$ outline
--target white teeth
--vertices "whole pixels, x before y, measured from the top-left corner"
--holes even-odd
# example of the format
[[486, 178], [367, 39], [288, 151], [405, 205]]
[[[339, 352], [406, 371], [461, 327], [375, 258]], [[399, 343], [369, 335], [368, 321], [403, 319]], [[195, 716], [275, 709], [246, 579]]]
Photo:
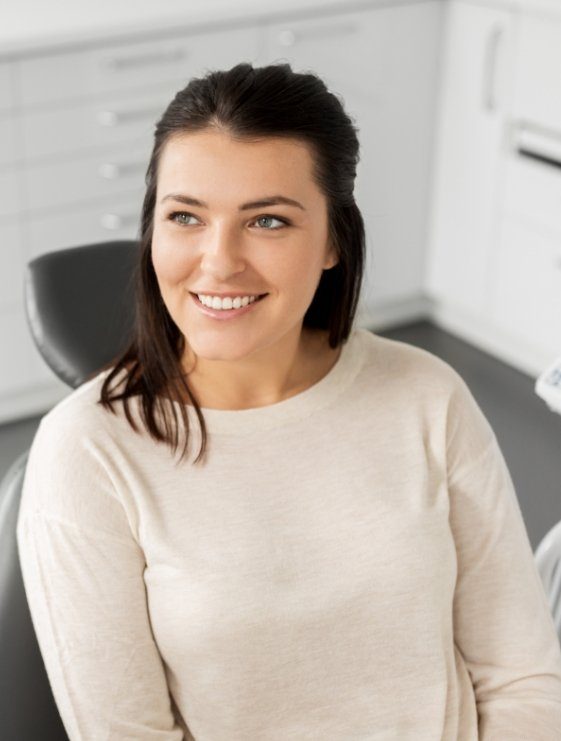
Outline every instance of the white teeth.
[[197, 294], [199, 299], [202, 303], [210, 308], [221, 310], [235, 309], [246, 306], [254, 301], [259, 297], [256, 296], [250, 296], [220, 299], [219, 297], [213, 296], [206, 296], [201, 294]]

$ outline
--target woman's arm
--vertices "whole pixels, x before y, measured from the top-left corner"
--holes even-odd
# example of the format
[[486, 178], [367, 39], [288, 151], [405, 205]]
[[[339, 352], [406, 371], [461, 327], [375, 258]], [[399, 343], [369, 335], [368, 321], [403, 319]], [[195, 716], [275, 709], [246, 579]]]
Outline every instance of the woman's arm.
[[453, 610], [455, 641], [464, 658], [474, 686], [479, 719], [479, 737], [481, 741], [553, 741], [561, 740], [561, 649], [510, 475], [493, 431], [463, 380], [458, 376], [458, 387], [449, 409], [448, 422], [448, 477], [450, 504], [450, 523], [454, 536], [458, 562], [458, 571]]
[[55, 700], [70, 741], [118, 740], [181, 741], [185, 736], [174, 719], [162, 661], [151, 631], [143, 575], [145, 564], [143, 552], [133, 536], [124, 509], [116, 497], [108, 476], [93, 446], [65, 420], [59, 415], [42, 422], [34, 440], [28, 460], [17, 527], [18, 548], [26, 594], [37, 638]]

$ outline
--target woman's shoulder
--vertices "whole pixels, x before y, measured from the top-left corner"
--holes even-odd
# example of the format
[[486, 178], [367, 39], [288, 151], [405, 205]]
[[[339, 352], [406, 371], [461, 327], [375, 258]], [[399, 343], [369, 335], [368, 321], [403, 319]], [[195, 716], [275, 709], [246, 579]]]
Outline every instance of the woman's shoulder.
[[374, 388], [377, 395], [381, 393], [388, 398], [399, 400], [407, 399], [416, 404], [420, 402], [428, 405], [432, 410], [436, 407], [446, 407], [457, 397], [464, 397], [469, 393], [466, 382], [457, 370], [447, 361], [429, 350], [405, 341], [382, 336], [369, 330], [359, 330], [364, 355], [361, 370], [362, 383], [360, 388]]
[[[41, 419], [39, 427], [43, 430], [48, 429], [51, 434], [79, 435], [86, 431], [105, 430], [112, 415], [100, 402], [102, 389], [104, 383], [113, 368], [106, 368], [68, 393], [65, 397], [52, 407]], [[122, 370], [116, 376], [116, 383], [121, 381], [126, 371]], [[112, 382], [110, 387], [115, 388]]]

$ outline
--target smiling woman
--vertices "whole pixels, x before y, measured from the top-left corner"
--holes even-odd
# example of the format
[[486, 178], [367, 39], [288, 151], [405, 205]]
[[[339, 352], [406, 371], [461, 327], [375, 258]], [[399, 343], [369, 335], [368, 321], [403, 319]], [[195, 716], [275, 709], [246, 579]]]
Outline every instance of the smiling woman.
[[[561, 650], [507, 467], [491, 427], [459, 374], [435, 355], [353, 325], [364, 263], [364, 226], [353, 193], [358, 151], [356, 131], [338, 100], [315, 75], [295, 73], [286, 65], [254, 68], [246, 63], [193, 80], [177, 94], [158, 122], [142, 213], [135, 336], [127, 350], [43, 417], [28, 458], [18, 523], [18, 544], [28, 602], [57, 705], [71, 741], [138, 739], [144, 741], [300, 741], [305, 739], [411, 741], [558, 741], [561, 737]], [[202, 451], [193, 464], [185, 452], [174, 461], [178, 433], [197, 438], [188, 425], [195, 412], [201, 421]]]
[[226, 72], [216, 72], [192, 81], [175, 96], [157, 124], [142, 213], [135, 339], [122, 355], [108, 363], [99, 401], [112, 411], [112, 402], [140, 397], [142, 423], [153, 438], [177, 448], [182, 434], [185, 456], [192, 437], [190, 408], [195, 410], [201, 429], [201, 446], [194, 465], [204, 462], [208, 435], [202, 410], [240, 410], [273, 405], [288, 399], [321, 380], [336, 363], [351, 332], [358, 303], [366, 256], [364, 224], [353, 194], [359, 148], [356, 129], [339, 101], [314, 74], [294, 73], [286, 63], [257, 69], [243, 63]]

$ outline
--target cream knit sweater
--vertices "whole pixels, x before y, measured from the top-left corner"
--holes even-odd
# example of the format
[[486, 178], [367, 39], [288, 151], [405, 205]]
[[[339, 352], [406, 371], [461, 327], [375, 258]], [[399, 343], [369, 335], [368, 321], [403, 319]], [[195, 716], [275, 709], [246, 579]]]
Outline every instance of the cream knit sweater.
[[116, 418], [97, 404], [102, 374], [75, 390], [43, 417], [29, 455], [17, 531], [19, 553], [29, 606], [54, 696], [71, 741], [181, 741], [559, 741], [561, 737], [561, 651], [511, 479], [493, 431], [461, 377], [450, 365], [425, 350], [380, 336], [355, 327], [336, 364], [322, 380], [303, 392], [271, 406], [241, 410], [203, 409], [210, 436], [209, 460], [203, 468], [192, 466], [200, 438], [193, 409], [193, 453], [179, 466], [168, 447], [132, 430], [121, 412]]

